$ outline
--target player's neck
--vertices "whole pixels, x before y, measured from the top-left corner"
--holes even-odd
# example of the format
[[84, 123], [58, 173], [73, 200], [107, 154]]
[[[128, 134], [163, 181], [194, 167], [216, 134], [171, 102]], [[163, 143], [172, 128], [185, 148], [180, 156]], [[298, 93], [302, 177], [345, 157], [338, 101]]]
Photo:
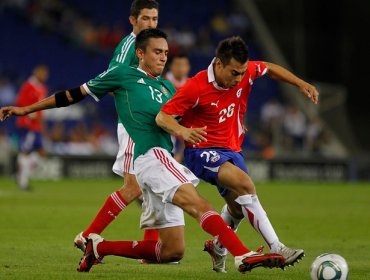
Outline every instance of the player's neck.
[[156, 76], [151, 73], [149, 73], [151, 72], [146, 70], [148, 69], [143, 69], [142, 66], [139, 65], [138, 70], [142, 71], [144, 73], [149, 77], [155, 79], [157, 79], [157, 76]]

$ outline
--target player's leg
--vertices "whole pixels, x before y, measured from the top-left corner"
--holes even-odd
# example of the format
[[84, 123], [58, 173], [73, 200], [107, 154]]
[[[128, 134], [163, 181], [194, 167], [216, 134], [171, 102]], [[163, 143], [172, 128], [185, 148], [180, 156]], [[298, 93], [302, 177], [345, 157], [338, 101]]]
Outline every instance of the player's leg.
[[280, 255], [276, 254], [271, 254], [263, 255], [263, 254], [251, 251], [243, 245], [243, 244], [231, 228], [227, 226], [218, 213], [214, 211], [210, 203], [199, 195], [192, 184], [184, 184], [178, 188], [172, 200], [174, 204], [180, 207], [199, 222], [203, 230], [213, 236], [218, 236], [218, 238], [223, 245], [235, 258], [235, 267], [241, 272], [249, 271], [254, 268], [259, 266], [270, 267], [277, 267], [281, 266], [285, 259]]
[[21, 190], [29, 190], [29, 183], [30, 177], [32, 173], [37, 167], [40, 163], [40, 156], [44, 156], [46, 153], [43, 147], [42, 137], [41, 133], [37, 132], [22, 130], [21, 133], [21, 141], [20, 152], [17, 157], [17, 170], [16, 179], [17, 183]]
[[264, 239], [272, 252], [281, 254], [285, 257], [286, 261], [285, 265], [291, 265], [300, 260], [304, 255], [304, 251], [301, 249], [292, 249], [287, 247], [279, 241], [279, 239], [272, 225], [257, 196], [255, 186], [250, 176], [240, 168], [229, 162], [226, 162], [220, 166], [218, 173], [218, 182], [232, 191], [237, 196], [235, 200], [231, 199], [227, 201], [229, 208], [234, 212], [235, 218], [239, 218], [240, 213], [238, 210], [240, 204], [244, 216], [255, 229]]
[[[118, 124], [117, 129], [117, 134], [119, 145], [119, 150], [116, 157], [116, 160], [112, 168], [113, 172], [123, 177], [124, 177], [124, 185], [118, 190], [110, 194], [93, 220], [87, 228], [76, 236], [73, 244], [83, 252], [85, 251], [86, 238], [92, 233], [100, 234], [121, 212], [129, 204], [140, 197], [142, 193], [134, 174], [133, 165], [133, 155], [134, 143], [126, 131], [122, 124]], [[144, 240], [158, 240], [158, 234], [156, 230], [146, 230], [144, 234]]]

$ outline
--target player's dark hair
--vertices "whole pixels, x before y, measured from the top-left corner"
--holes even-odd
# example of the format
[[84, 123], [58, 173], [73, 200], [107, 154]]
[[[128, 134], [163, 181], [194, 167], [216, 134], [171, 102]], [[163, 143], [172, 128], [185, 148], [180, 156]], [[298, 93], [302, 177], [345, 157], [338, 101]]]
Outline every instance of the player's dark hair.
[[233, 58], [240, 63], [243, 64], [247, 61], [249, 57], [248, 48], [246, 44], [242, 38], [238, 36], [234, 36], [223, 40], [220, 42], [216, 50], [216, 57], [220, 59], [223, 64], [225, 65], [229, 64], [230, 60]]
[[140, 14], [141, 10], [146, 9], [154, 9], [159, 10], [159, 4], [157, 1], [153, 0], [134, 0], [131, 5], [130, 12], [130, 16], [132, 16], [136, 18], [138, 18], [139, 14]]
[[184, 52], [178, 52], [180, 53], [176, 53], [171, 56], [168, 57], [167, 65], [168, 63], [168, 65], [172, 64], [173, 61], [178, 58], [183, 59], [181, 58], [185, 58], [189, 60], [190, 60], [188, 54]]
[[158, 29], [154, 29], [150, 28], [152, 29], [146, 29], [141, 31], [137, 36], [135, 42], [135, 50], [138, 49], [140, 49], [145, 50], [147, 46], [149, 39], [154, 38], [162, 38], [166, 40], [167, 40], [167, 34], [162, 31]]

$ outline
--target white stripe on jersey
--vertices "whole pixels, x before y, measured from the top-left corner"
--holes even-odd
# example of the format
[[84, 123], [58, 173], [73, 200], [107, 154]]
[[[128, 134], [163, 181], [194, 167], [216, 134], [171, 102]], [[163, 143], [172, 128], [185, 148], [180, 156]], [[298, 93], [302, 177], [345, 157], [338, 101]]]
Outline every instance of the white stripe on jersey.
[[131, 36], [133, 37], [128, 38], [128, 39], [123, 45], [121, 49], [121, 52], [117, 57], [116, 61], [120, 63], [124, 63], [127, 53], [128, 50], [135, 41], [135, 37]]

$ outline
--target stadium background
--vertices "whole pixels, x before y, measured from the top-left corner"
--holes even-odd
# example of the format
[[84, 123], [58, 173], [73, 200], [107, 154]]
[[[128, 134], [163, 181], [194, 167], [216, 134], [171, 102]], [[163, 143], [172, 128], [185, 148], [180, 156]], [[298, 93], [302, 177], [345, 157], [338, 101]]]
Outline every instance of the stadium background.
[[[241, 275], [233, 269], [233, 259], [228, 257], [228, 279], [308, 279], [310, 263], [322, 252], [335, 252], [345, 257], [350, 267], [350, 279], [370, 279], [368, 250], [369, 246], [369, 182], [327, 182], [327, 180], [370, 179], [369, 156], [369, 95], [365, 84], [370, 78], [366, 68], [369, 62], [369, 43], [366, 38], [370, 10], [367, 1], [269, 0], [242, 1], [255, 3], [276, 43], [286, 59], [287, 66], [300, 76], [310, 81], [344, 86], [347, 91], [346, 100], [332, 113], [339, 120], [348, 113], [351, 131], [346, 132], [355, 139], [342, 138], [337, 124], [344, 125], [345, 121], [331, 122], [330, 116], [323, 116], [331, 129], [335, 129], [340, 138], [357, 146], [341, 159], [334, 153], [322, 155], [284, 151], [283, 159], [264, 160], [256, 146], [249, 139], [249, 168], [259, 166], [253, 178], [261, 178], [266, 161], [275, 165], [281, 177], [292, 181], [257, 182], [259, 196], [282, 239], [290, 245], [305, 248], [306, 256], [300, 264], [286, 271], [257, 269], [248, 275]], [[10, 163], [6, 156], [14, 156], [12, 132], [14, 121], [0, 123], [0, 252], [0, 279], [117, 279], [123, 278], [132, 279], [210, 279], [224, 277], [211, 272], [209, 258], [201, 251], [204, 240], [210, 238], [200, 231], [196, 222], [186, 216], [186, 255], [179, 266], [139, 266], [135, 260], [107, 257], [105, 265], [94, 267], [89, 275], [77, 274], [75, 270], [81, 254], [72, 247], [72, 239], [93, 216], [105, 197], [123, 183], [119, 177], [111, 177], [112, 155], [103, 154], [85, 155], [60, 154], [48, 158], [47, 165], [50, 169], [42, 170], [32, 192], [19, 192], [11, 175]], [[79, 40], [72, 40], [60, 30], [55, 31], [37, 26], [43, 14], [34, 14], [21, 5], [32, 3], [65, 3], [73, 6], [78, 13], [92, 19], [95, 24], [106, 23], [112, 26], [118, 23], [124, 31], [120, 38], [130, 30], [127, 21], [130, 0], [117, 1], [47, 0], [43, 1], [3, 0], [0, 4], [0, 78], [9, 81], [16, 90], [36, 63], [47, 63], [51, 68], [51, 76], [48, 83], [50, 90], [75, 86], [104, 70], [111, 56], [112, 50], [98, 50], [84, 47]], [[169, 23], [179, 30], [189, 25], [191, 31], [197, 32], [203, 24], [208, 26], [216, 8], [227, 16], [232, 10], [230, 5], [237, 1], [180, 1], [160, 0], [161, 8], [159, 28]], [[86, 125], [97, 117], [110, 130], [114, 141], [116, 118], [111, 113], [112, 100], [108, 98], [98, 105], [85, 99], [82, 107], [71, 107], [59, 114], [49, 115], [49, 123], [60, 120], [72, 128], [81, 118]], [[140, 212], [135, 205], [128, 208], [104, 233], [105, 238], [115, 240], [125, 238], [135, 239], [143, 235], [137, 226]], [[281, 87], [262, 79], [256, 85], [249, 110], [249, 124], [259, 123], [261, 107], [271, 96], [278, 96], [288, 103]], [[244, 37], [250, 45], [253, 58], [267, 59], [268, 50], [252, 25], [245, 25], [251, 27]], [[204, 68], [213, 54], [213, 48], [203, 42], [203, 55], [192, 54], [192, 73]], [[265, 242], [244, 222], [237, 233], [252, 248], [256, 248]], [[216, 209], [221, 209], [223, 202], [214, 189], [203, 183], [197, 189], [210, 200]], [[349, 162], [354, 169], [361, 163], [363, 168], [346, 177], [338, 176], [342, 167], [348, 168]], [[226, 35], [215, 34], [213, 42]], [[253, 127], [252, 134], [258, 133], [258, 127]], [[62, 174], [69, 178], [56, 180]], [[277, 56], [268, 59], [277, 63]], [[60, 157], [66, 165], [61, 166]], [[254, 16], [246, 12], [247, 18]], [[71, 36], [73, 30], [67, 28]]]
[[[283, 64], [308, 81], [326, 86], [344, 89], [340, 94], [335, 90], [331, 99], [345, 100], [328, 114], [316, 112], [325, 121], [326, 128], [340, 145], [322, 145], [319, 155], [303, 146], [298, 150], [274, 148], [278, 151], [275, 158], [264, 157], [263, 150], [264, 134], [260, 133], [261, 110], [271, 97], [276, 96], [285, 104], [296, 103], [284, 93], [285, 89], [267, 79], [260, 80], [254, 87], [248, 110], [248, 124], [251, 132], [246, 139], [245, 147], [251, 158], [273, 160], [277, 158], [305, 159], [309, 162], [319, 156], [324, 164], [328, 161], [338, 163], [333, 169], [345, 163], [346, 179], [370, 179], [369, 157], [370, 147], [369, 114], [367, 108], [370, 98], [364, 85], [370, 79], [366, 66], [369, 61], [368, 43], [363, 37], [362, 29], [369, 24], [369, 4], [364, 2], [336, 1], [303, 1], [281, 0], [272, 2], [264, 0], [252, 1], [212, 1], [211, 7], [207, 1], [188, 1], [178, 2], [161, 0], [159, 28], [165, 29], [170, 35], [172, 53], [184, 48], [189, 53], [192, 66], [191, 75], [206, 67], [213, 56], [216, 43], [221, 39], [231, 35], [239, 34], [248, 42], [252, 59], [261, 59]], [[26, 79], [36, 64], [45, 63], [50, 66], [51, 74], [48, 83], [51, 92], [58, 89], [76, 86], [105, 70], [112, 54], [114, 44], [132, 30], [127, 20], [130, 1], [109, 1], [93, 0], [87, 6], [85, 1], [58, 0], [48, 1], [23, 0], [19, 1], [2, 1], [0, 5], [0, 30], [2, 38], [0, 45], [0, 75], [17, 90], [21, 82]], [[99, 134], [102, 130], [109, 136], [100, 140], [106, 144], [97, 154], [114, 155], [116, 147], [114, 143], [116, 118], [111, 97], [97, 104], [91, 100], [67, 109], [47, 113], [49, 130], [56, 122], [63, 121], [67, 131], [75, 127]], [[254, 21], [256, 13], [260, 15], [284, 59], [280, 61], [268, 51], [270, 46], [265, 44], [258, 25]], [[14, 144], [17, 140], [12, 135], [14, 120], [0, 124], [1, 135], [10, 143], [10, 155], [14, 150]], [[96, 40], [108, 30], [115, 40]], [[311, 107], [307, 103], [299, 108], [309, 115]], [[242, 2], [255, 4], [256, 10], [246, 9]], [[63, 150], [53, 149], [54, 153], [63, 154]], [[10, 172], [5, 166], [2, 171]]]

